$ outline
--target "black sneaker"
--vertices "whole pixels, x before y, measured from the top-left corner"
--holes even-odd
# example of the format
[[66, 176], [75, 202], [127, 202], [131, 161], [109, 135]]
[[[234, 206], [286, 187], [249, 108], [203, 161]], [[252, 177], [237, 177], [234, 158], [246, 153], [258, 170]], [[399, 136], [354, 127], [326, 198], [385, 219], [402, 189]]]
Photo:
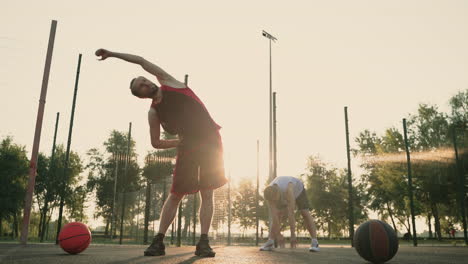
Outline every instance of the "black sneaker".
[[215, 253], [216, 254], [209, 245], [209, 244], [208, 240], [200, 240], [196, 246], [195, 256], [206, 257], [215, 257]]
[[155, 237], [152, 242], [150, 246], [144, 251], [144, 256], [161, 256], [165, 255], [165, 246], [162, 240], [156, 237]]

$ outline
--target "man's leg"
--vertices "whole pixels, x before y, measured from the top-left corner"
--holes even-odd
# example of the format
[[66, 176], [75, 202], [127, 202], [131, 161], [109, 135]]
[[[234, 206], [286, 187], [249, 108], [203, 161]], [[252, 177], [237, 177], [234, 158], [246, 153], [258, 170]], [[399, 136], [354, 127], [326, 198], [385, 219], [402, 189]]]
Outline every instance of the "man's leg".
[[213, 251], [209, 245], [208, 234], [212, 219], [214, 210], [213, 190], [204, 190], [200, 191], [202, 200], [201, 205], [200, 213], [201, 235], [200, 240], [197, 245], [195, 255], [203, 257], [214, 257], [216, 253]]
[[160, 234], [164, 234], [168, 231], [167, 230], [173, 221], [176, 215], [179, 203], [183, 197], [183, 195], [178, 195], [171, 193], [165, 202], [162, 211], [160, 219], [159, 231], [157, 232]]
[[312, 251], [319, 251], [318, 241], [317, 240], [316, 227], [315, 222], [312, 216], [309, 211], [309, 209], [304, 209], [300, 211], [301, 215], [303, 216], [305, 225], [310, 234], [312, 240], [312, 244], [309, 250]]
[[158, 234], [154, 238], [152, 244], [145, 250], [144, 255], [147, 256], [158, 256], [165, 255], [165, 247], [163, 241], [166, 232], [176, 215], [179, 204], [184, 195], [178, 195], [171, 193], [165, 202], [162, 211], [160, 220], [160, 224]]
[[213, 190], [202, 190], [204, 191], [200, 191], [201, 195], [202, 202], [201, 203], [200, 214], [201, 234], [208, 234], [210, 227], [213, 215], [214, 209], [214, 195]]
[[201, 232], [200, 241], [197, 243], [196, 248], [195, 255], [203, 257], [214, 257], [216, 253], [211, 248], [209, 245], [208, 234], [212, 221], [214, 209], [214, 190], [224, 185], [227, 181], [224, 174], [224, 167], [222, 151], [222, 145], [221, 138], [217, 130], [215, 134], [209, 135], [203, 140], [198, 155], [200, 167], [199, 168], [199, 185], [201, 197], [200, 218]]
[[305, 209], [300, 211], [301, 215], [303, 216], [305, 225], [310, 234], [311, 237], [313, 238], [317, 238], [316, 231], [316, 226], [313, 218], [308, 209]]

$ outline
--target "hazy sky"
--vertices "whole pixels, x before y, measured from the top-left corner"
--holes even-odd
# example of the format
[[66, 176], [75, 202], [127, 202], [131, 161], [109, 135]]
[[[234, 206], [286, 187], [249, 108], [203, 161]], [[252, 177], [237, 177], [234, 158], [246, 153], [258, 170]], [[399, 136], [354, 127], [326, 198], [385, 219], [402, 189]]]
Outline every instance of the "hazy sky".
[[261, 36], [262, 29], [278, 37], [278, 42], [273, 44], [273, 88], [278, 94], [278, 167], [280, 175], [298, 175], [304, 170], [307, 156], [317, 154], [327, 161], [344, 168], [346, 160], [343, 106], [349, 106], [351, 138], [366, 128], [380, 132], [395, 125], [400, 129], [401, 119], [418, 108], [420, 102], [438, 104], [443, 111], [448, 109], [447, 100], [460, 90], [468, 88], [468, 1], [352, 1], [348, 0], [336, 1], [123, 1], [3, 1], [0, 10], [0, 138], [11, 134], [17, 142], [31, 149], [51, 19], [58, 19], [58, 25], [41, 140], [40, 151], [50, 154], [56, 112], [62, 113], [57, 142], [66, 144], [78, 54], [83, 55], [73, 134], [72, 148], [82, 154], [92, 147], [100, 147], [112, 129], [126, 130], [131, 121], [140, 159], [151, 147], [146, 113], [151, 102], [134, 98], [128, 90], [130, 79], [138, 75], [150, 76], [139, 67], [114, 59], [98, 62], [93, 54], [96, 49], [103, 48], [140, 55], [157, 64], [182, 81], [184, 74], [189, 74], [189, 85], [205, 103], [214, 118], [222, 127], [227, 163], [233, 178], [256, 177], [256, 139], [261, 140], [261, 176], [266, 177], [268, 153], [268, 40]]

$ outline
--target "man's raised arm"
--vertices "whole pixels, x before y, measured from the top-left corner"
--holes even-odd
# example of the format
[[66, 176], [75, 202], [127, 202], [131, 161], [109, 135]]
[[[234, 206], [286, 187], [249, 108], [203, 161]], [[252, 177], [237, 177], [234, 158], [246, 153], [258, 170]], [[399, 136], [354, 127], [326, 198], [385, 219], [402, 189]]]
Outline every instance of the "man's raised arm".
[[158, 66], [148, 61], [140, 56], [130, 54], [114, 52], [104, 49], [98, 49], [95, 53], [96, 56], [101, 56], [100, 60], [104, 60], [110, 57], [118, 58], [128, 62], [140, 65], [146, 71], [157, 77], [158, 81], [162, 84], [167, 84], [176, 82], [180, 82], [173, 77]]

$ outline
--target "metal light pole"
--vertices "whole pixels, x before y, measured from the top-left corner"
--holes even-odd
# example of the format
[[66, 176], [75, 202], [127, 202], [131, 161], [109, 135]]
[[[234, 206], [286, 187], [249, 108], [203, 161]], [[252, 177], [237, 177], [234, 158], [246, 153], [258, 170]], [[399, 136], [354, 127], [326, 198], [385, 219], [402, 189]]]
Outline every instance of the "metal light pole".
[[196, 233], [197, 217], [196, 217], [198, 209], [197, 206], [198, 193], [195, 193], [193, 197], [193, 226], [192, 241], [192, 245], [196, 245]]
[[[177, 230], [177, 244], [176, 242], [177, 247], [181, 247], [181, 238], [182, 220], [183, 207], [183, 203], [182, 199], [179, 203], [178, 211]], [[187, 87], [188, 81], [188, 74], [186, 74], [184, 78], [184, 83]]]
[[118, 174], [119, 166], [119, 162], [121, 158], [121, 154], [119, 152], [115, 151], [114, 155], [115, 165], [114, 181], [113, 194], [112, 213], [111, 220], [111, 233], [110, 238], [112, 242], [113, 238], [114, 232], [116, 229], [115, 225], [116, 223], [116, 218], [115, 220], [116, 212], [116, 204], [117, 186]]
[[124, 228], [124, 219], [126, 200], [126, 196], [125, 198], [126, 192], [126, 183], [128, 175], [128, 164], [130, 160], [131, 156], [130, 157], [131, 137], [132, 124], [130, 121], [129, 126], [127, 142], [127, 148], [125, 158], [124, 173], [124, 177], [122, 183], [123, 188], [122, 189], [122, 206], [121, 215], [119, 240], [119, 244], [122, 244]]
[[275, 92], [273, 92], [273, 110], [272, 108], [273, 116], [273, 179], [277, 177], [277, 132], [276, 107], [276, 97], [277, 93]]
[[24, 245], [27, 244], [29, 228], [31, 208], [32, 206], [36, 174], [39, 147], [42, 128], [43, 118], [45, 107], [50, 70], [54, 45], [57, 21], [52, 19], [45, 65], [38, 109], [33, 145], [29, 169], [29, 176], [26, 194], [25, 197], [25, 202], [21, 232], [20, 243]]
[[177, 229], [177, 238], [176, 245], [177, 247], [181, 247], [181, 236], [182, 220], [182, 216], [183, 210], [182, 205], [183, 201], [181, 200], [179, 204], [178, 211]]
[[[146, 244], [148, 243], [148, 235], [149, 219], [151, 204], [151, 182], [148, 177], [146, 184], [146, 190], [145, 209], [144, 229], [144, 236], [143, 243]], [[147, 167], [150, 163], [152, 166], [153, 162], [152, 157], [148, 157], [147, 160]]]
[[60, 196], [59, 217], [58, 215], [57, 225], [56, 244], [58, 244], [58, 238], [60, 233], [62, 222], [62, 218], [65, 199], [64, 194], [65, 190], [68, 186], [66, 184], [69, 174], [68, 175], [70, 156], [71, 146], [72, 132], [73, 130], [74, 116], [76, 104], [76, 100], [78, 87], [80, 73], [81, 63], [82, 54], [79, 54], [78, 61], [75, 83], [71, 114], [68, 137], [66, 155], [65, 160], [64, 171], [63, 175], [64, 175], [63, 179], [64, 183], [62, 183]]
[[459, 156], [457, 142], [457, 136], [456, 132], [457, 128], [455, 126], [453, 129], [453, 143], [457, 168], [457, 173], [458, 191], [458, 195], [460, 210], [460, 212], [462, 220], [462, 225], [464, 236], [465, 245], [468, 245], [467, 222], [466, 218], [465, 201], [465, 177], [463, 171], [463, 166], [461, 163]]
[[268, 180], [269, 182], [274, 179], [273, 178], [273, 141], [272, 136], [273, 132], [272, 121], [272, 88], [272, 56], [271, 47], [272, 41], [275, 42], [278, 40], [274, 36], [263, 30], [262, 31], [262, 35], [267, 38], [269, 39], [269, 73], [270, 71], [269, 80], [269, 133], [269, 176]]
[[350, 148], [349, 137], [348, 116], [348, 114], [347, 107], [344, 107], [345, 119], [345, 129], [346, 137], [347, 159], [347, 163], [348, 193], [348, 207], [349, 229], [349, 234], [351, 242], [351, 246], [354, 247], [354, 219], [353, 198], [352, 180], [351, 163]]
[[257, 140], [257, 166], [256, 185], [256, 246], [258, 246], [259, 242], [259, 140]]
[[413, 195], [412, 175], [411, 164], [410, 154], [408, 141], [407, 132], [407, 126], [406, 119], [403, 119], [404, 138], [407, 157], [408, 182], [409, 189], [410, 207], [412, 221], [413, 237], [413, 245], [417, 247], [417, 238], [415, 220], [414, 200]]
[[231, 244], [231, 221], [232, 213], [231, 209], [232, 205], [231, 200], [231, 174], [229, 170], [228, 175], [228, 239], [227, 237], [228, 246], [232, 245]]
[[[50, 166], [49, 173], [54, 173], [56, 172], [55, 167], [55, 160], [56, 140], [57, 136], [58, 128], [60, 114], [61, 113], [57, 112], [56, 117], [55, 127], [54, 134], [52, 151], [50, 161]], [[40, 221], [40, 231], [41, 229], [40, 236], [40, 242], [43, 242], [46, 228], [46, 217], [48, 209], [48, 200], [46, 195], [44, 203], [43, 218], [41, 223]]]

